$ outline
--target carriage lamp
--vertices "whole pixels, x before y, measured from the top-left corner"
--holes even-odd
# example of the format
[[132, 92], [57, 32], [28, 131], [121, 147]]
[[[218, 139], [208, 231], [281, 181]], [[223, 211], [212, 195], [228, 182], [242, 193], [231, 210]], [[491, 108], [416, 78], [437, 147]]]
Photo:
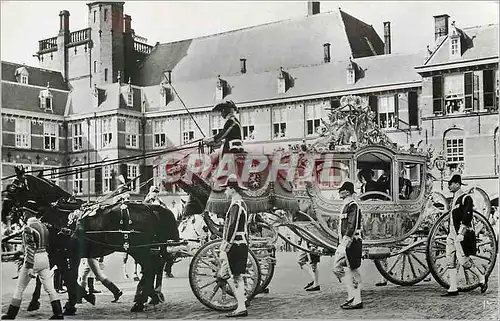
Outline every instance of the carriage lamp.
[[444, 171], [446, 167], [446, 160], [444, 156], [443, 156], [441, 152], [440, 155], [435, 159], [434, 164], [439, 171], [440, 171], [441, 177], [441, 190], [445, 189], [444, 188], [444, 183], [443, 185], [444, 177]]

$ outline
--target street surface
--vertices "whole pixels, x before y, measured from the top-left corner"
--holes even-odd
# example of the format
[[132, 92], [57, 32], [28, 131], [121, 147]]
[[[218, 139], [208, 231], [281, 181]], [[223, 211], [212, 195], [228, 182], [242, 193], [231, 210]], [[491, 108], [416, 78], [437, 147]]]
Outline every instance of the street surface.
[[[332, 257], [323, 257], [319, 265], [320, 271], [321, 292], [305, 292], [302, 287], [309, 282], [309, 277], [300, 269], [296, 262], [297, 253], [278, 253], [276, 271], [270, 286], [270, 294], [259, 294], [251, 303], [249, 310], [249, 319], [291, 319], [296, 318], [319, 319], [456, 319], [478, 320], [483, 319], [498, 320], [498, 262], [490, 279], [488, 292], [482, 295], [478, 289], [468, 293], [460, 293], [459, 297], [443, 298], [439, 295], [445, 290], [433, 280], [408, 287], [403, 287], [390, 284], [384, 287], [376, 287], [375, 283], [379, 280], [379, 274], [372, 262], [365, 260], [362, 266], [363, 286], [362, 295], [365, 309], [345, 311], [338, 306], [346, 299], [345, 289], [336, 279], [331, 271]], [[173, 267], [174, 279], [164, 278], [163, 292], [166, 298], [166, 303], [155, 306], [147, 306], [145, 313], [131, 313], [132, 302], [137, 282], [133, 282], [133, 261], [129, 257], [128, 270], [131, 279], [127, 280], [123, 277], [122, 254], [113, 254], [105, 258], [105, 274], [121, 288], [125, 293], [118, 303], [110, 303], [112, 296], [101, 283], [97, 282], [96, 288], [103, 292], [97, 296], [96, 306], [91, 306], [88, 302], [78, 306], [77, 315], [65, 319], [143, 319], [147, 318], [160, 319], [226, 319], [225, 313], [210, 310], [201, 304], [191, 291], [188, 278], [189, 259], [184, 259]], [[32, 313], [26, 311], [35, 284], [33, 280], [24, 295], [23, 301], [18, 319], [47, 319], [52, 314], [46, 293], [42, 291], [41, 309]], [[2, 263], [2, 313], [5, 313], [10, 302], [16, 282], [12, 278], [15, 274], [15, 263]], [[67, 295], [61, 294], [62, 303], [66, 303]]]

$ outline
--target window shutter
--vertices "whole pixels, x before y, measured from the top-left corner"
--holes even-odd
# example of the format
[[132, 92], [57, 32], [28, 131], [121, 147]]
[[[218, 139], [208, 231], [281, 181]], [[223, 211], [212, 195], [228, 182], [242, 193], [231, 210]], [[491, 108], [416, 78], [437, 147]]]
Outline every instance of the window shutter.
[[411, 91], [408, 94], [409, 124], [411, 126], [418, 126], [418, 97], [417, 92]]
[[112, 167], [111, 172], [111, 179], [110, 190], [113, 191], [116, 189], [116, 178], [117, 180], [116, 172], [114, 168], [115, 167]]
[[141, 165], [141, 175], [142, 175], [140, 180], [143, 185], [140, 190], [141, 193], [146, 194], [148, 193], [149, 187], [153, 183], [143, 184], [147, 181], [150, 180], [153, 176], [153, 166], [151, 165]]
[[95, 193], [96, 195], [100, 195], [102, 192], [102, 168], [96, 168], [95, 171]]
[[128, 179], [128, 176], [127, 178], [128, 170], [127, 172], [128, 167], [127, 164], [120, 164], [120, 175], [122, 175], [127, 183]]
[[473, 89], [474, 91], [473, 83], [473, 79], [474, 77], [473, 72], [466, 72], [464, 75], [464, 85], [465, 105], [465, 110], [470, 112], [473, 108]]
[[340, 99], [336, 98], [335, 98], [331, 100], [331, 107], [332, 109], [336, 109], [336, 108], [340, 107]]
[[375, 122], [378, 123], [378, 97], [374, 95], [370, 96], [369, 97], [369, 104], [370, 108], [375, 114]]
[[408, 93], [401, 93], [395, 95], [395, 114], [398, 120], [396, 123], [397, 128], [402, 129], [408, 129], [409, 127], [408, 97]]
[[441, 76], [435, 76], [432, 78], [433, 82], [433, 113], [436, 114], [442, 114], [443, 112], [443, 77]]
[[487, 109], [491, 109], [495, 106], [494, 99], [494, 77], [493, 70], [483, 70], [483, 84], [484, 104], [484, 108]]

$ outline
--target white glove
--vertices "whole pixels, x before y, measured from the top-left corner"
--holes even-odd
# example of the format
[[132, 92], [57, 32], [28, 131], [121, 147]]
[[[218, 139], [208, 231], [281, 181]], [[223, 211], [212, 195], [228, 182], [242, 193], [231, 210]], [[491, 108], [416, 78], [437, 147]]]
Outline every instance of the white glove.
[[462, 242], [464, 240], [464, 236], [462, 234], [458, 234], [456, 239], [458, 242]]
[[28, 276], [31, 278], [36, 278], [36, 273], [35, 275], [34, 270], [33, 268], [29, 268], [27, 272]]
[[341, 245], [342, 245], [346, 248], [350, 246], [352, 242], [352, 237], [346, 236], [344, 236], [342, 240]]

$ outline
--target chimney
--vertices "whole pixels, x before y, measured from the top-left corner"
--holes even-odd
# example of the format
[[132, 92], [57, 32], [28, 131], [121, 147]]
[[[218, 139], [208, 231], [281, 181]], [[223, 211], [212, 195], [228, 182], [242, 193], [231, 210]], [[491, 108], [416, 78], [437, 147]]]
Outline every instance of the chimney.
[[390, 23], [391, 22], [387, 21], [383, 23], [384, 27], [384, 54], [391, 54], [391, 32]]
[[448, 35], [448, 21], [450, 16], [446, 14], [442, 14], [444, 15], [440, 15], [434, 16], [435, 22], [435, 39], [436, 41], [438, 37]]
[[320, 13], [320, 2], [318, 1], [308, 1], [308, 16], [315, 15]]
[[59, 34], [68, 33], [69, 35], [69, 18], [70, 14], [69, 11], [65, 10], [61, 11], [60, 11], [59, 17], [60, 15], [60, 29]]
[[131, 28], [131, 20], [132, 20], [130, 15], [124, 15], [124, 33], [131, 33], [132, 29]]
[[327, 63], [331, 61], [330, 50], [330, 43], [326, 43], [322, 46], [324, 46], [324, 62]]
[[240, 70], [242, 74], [245, 74], [247, 70], [246, 65], [246, 59], [242, 58], [240, 58]]

